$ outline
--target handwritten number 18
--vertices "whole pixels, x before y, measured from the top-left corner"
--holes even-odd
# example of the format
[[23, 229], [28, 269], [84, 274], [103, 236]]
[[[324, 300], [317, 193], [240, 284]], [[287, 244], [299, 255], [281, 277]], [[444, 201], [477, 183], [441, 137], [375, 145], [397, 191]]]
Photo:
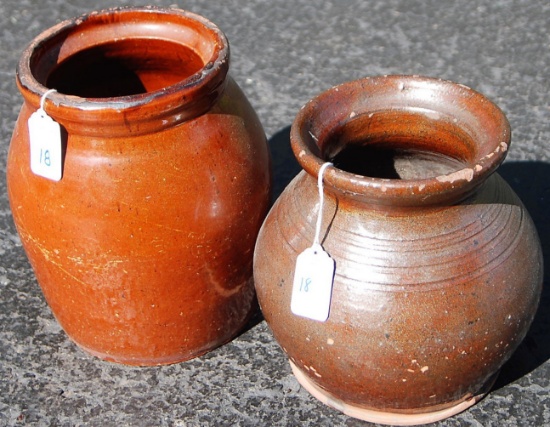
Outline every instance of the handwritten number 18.
[[51, 160], [50, 151], [41, 149], [40, 152], [40, 163], [42, 163], [49, 167], [50, 165], [51, 167]]
[[301, 280], [300, 288], [300, 292], [308, 292], [309, 290], [309, 286], [311, 283], [311, 278], [306, 278], [302, 277]]

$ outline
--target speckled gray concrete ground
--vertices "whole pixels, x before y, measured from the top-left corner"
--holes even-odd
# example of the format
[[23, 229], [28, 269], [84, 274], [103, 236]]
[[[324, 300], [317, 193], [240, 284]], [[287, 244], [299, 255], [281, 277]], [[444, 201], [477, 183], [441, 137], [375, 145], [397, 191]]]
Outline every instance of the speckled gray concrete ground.
[[[297, 171], [288, 148], [288, 128], [301, 104], [330, 86], [367, 75], [399, 73], [428, 75], [450, 79], [470, 86], [490, 96], [508, 114], [513, 130], [513, 145], [501, 172], [524, 200], [536, 221], [546, 253], [550, 254], [550, 227], [547, 213], [550, 208], [550, 110], [548, 74], [550, 67], [550, 4], [545, 0], [440, 1], [408, 0], [312, 0], [297, 2], [286, 0], [237, 0], [214, 2], [193, 0], [177, 2], [178, 6], [202, 14], [218, 24], [228, 35], [232, 48], [232, 74], [248, 95], [265, 126], [274, 157], [277, 194]], [[0, 426], [36, 425], [41, 426], [253, 426], [354, 426], [367, 425], [323, 406], [301, 389], [291, 374], [283, 355], [261, 318], [236, 340], [196, 360], [167, 367], [139, 369], [109, 364], [88, 356], [71, 343], [52, 317], [27, 262], [12, 222], [2, 175], [0, 191]], [[509, 363], [489, 396], [470, 410], [436, 425], [443, 426], [549, 426], [550, 418], [550, 290], [545, 290], [539, 312], [526, 340]], [[119, 0], [90, 2], [85, 0], [1, 0], [0, 5], [0, 169], [4, 175], [8, 144], [21, 101], [14, 84], [14, 67], [22, 49], [36, 34], [58, 22], [93, 9], [137, 3]], [[157, 1], [151, 3], [167, 6], [175, 2]]]

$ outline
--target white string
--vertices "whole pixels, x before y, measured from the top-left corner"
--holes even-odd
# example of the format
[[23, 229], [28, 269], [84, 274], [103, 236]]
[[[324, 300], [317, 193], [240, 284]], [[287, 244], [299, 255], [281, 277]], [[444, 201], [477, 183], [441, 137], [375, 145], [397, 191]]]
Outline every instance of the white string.
[[333, 166], [333, 163], [327, 162], [320, 167], [318, 175], [319, 204], [319, 209], [316, 226], [315, 236], [314, 241], [314, 245], [320, 245], [320, 235], [322, 222], [323, 210], [324, 199], [323, 182], [323, 175], [325, 171], [328, 167]]
[[58, 91], [55, 89], [50, 89], [44, 93], [41, 98], [40, 103], [40, 108], [43, 112], [44, 111], [45, 101], [48, 95]]

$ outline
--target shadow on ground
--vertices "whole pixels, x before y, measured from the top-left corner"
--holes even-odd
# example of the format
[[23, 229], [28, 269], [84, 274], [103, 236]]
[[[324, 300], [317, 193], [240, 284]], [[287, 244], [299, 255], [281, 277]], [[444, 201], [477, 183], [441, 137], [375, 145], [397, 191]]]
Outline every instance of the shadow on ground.
[[290, 126], [288, 126], [275, 133], [269, 140], [269, 144], [272, 160], [274, 181], [273, 184], [273, 201], [277, 199], [284, 189], [301, 170], [300, 166], [296, 160], [290, 146]]
[[[301, 169], [293, 154], [290, 145], [290, 126], [287, 126], [275, 134], [269, 139], [268, 143], [272, 161], [273, 184], [272, 203], [277, 199], [285, 188]], [[251, 317], [240, 333], [243, 334], [253, 328], [264, 320], [257, 301]]]
[[550, 247], [550, 218], [547, 214], [550, 210], [550, 164], [542, 162], [510, 162], [502, 165], [499, 170], [499, 174], [506, 180], [522, 200], [533, 219], [538, 231], [543, 250], [545, 269], [543, 290], [540, 305], [532, 325], [525, 339], [511, 358], [504, 366], [494, 388], [497, 389], [517, 380], [534, 370], [550, 359]]

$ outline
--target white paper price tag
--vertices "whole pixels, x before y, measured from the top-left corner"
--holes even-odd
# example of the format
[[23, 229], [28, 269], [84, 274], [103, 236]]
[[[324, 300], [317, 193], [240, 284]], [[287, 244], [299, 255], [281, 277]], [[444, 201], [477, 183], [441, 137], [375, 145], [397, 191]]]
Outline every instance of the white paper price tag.
[[47, 113], [41, 108], [31, 115], [28, 121], [28, 126], [30, 142], [30, 166], [33, 173], [40, 176], [56, 181], [60, 180], [62, 176], [62, 147], [60, 125], [47, 115]]
[[334, 260], [327, 254], [319, 244], [315, 244], [303, 252], [297, 257], [291, 300], [291, 311], [297, 315], [319, 321], [326, 321], [329, 314], [333, 283], [335, 266]]

